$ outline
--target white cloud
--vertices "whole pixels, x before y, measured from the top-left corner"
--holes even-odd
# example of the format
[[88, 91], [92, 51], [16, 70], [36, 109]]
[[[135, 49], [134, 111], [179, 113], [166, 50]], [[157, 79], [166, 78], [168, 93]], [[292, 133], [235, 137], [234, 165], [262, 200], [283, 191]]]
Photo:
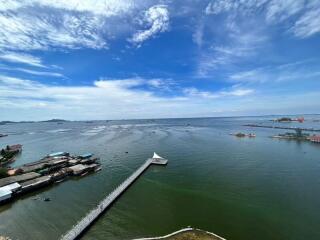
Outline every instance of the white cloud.
[[320, 32], [319, 24], [320, 20], [319, 14], [320, 10], [320, 2], [317, 0], [312, 0], [308, 1], [304, 0], [250, 0], [246, 1], [238, 0], [216, 0], [209, 3], [206, 8], [205, 12], [210, 15], [211, 14], [215, 15], [224, 13], [245, 16], [247, 17], [252, 16], [257, 13], [263, 13], [266, 24], [278, 24], [287, 21], [286, 23], [292, 31], [296, 37], [303, 38], [309, 37]]
[[57, 48], [61, 47], [68, 48], [88, 47], [93, 48], [104, 48], [108, 45], [101, 36], [101, 34], [104, 24], [104, 20], [98, 16], [87, 14], [75, 15], [69, 12], [45, 13], [35, 9], [29, 10], [22, 10], [15, 12], [10, 12], [3, 14], [0, 13], [0, 49], [15, 50], [35, 50], [39, 49], [44, 50], [50, 47]]
[[[129, 29], [121, 19], [129, 18], [135, 11], [139, 11], [149, 4], [148, 1], [116, 0], [70, 0], [66, 1], [62, 0], [8, 0], [6, 1], [1, 1], [0, 8], [0, 49], [13, 50], [42, 50], [52, 48], [78, 48], [83, 47], [99, 49], [108, 47], [108, 40], [121, 31], [120, 28]], [[113, 23], [117, 20], [117, 24]]]
[[268, 4], [266, 11], [266, 20], [270, 22], [280, 22], [287, 19], [300, 12], [305, 8], [305, 0], [285, 0], [281, 1], [275, 0], [271, 0]]
[[231, 80], [241, 82], [263, 82], [267, 80], [266, 74], [264, 73], [263, 69], [256, 69], [252, 70], [246, 71], [236, 73], [231, 75], [230, 78]]
[[[198, 65], [196, 71], [196, 77], [213, 77], [217, 70], [232, 68], [237, 67], [237, 63], [246, 63], [251, 64], [255, 62], [257, 56], [268, 53], [268, 49], [272, 50], [274, 43], [273, 38], [276, 33], [274, 29], [287, 29], [284, 34], [293, 33], [296, 37], [303, 38], [310, 37], [320, 32], [320, 1], [313, 0], [309, 1], [301, 0], [250, 0], [246, 1], [238, 0], [213, 0], [206, 6], [207, 21], [213, 22], [216, 21], [214, 27], [210, 28], [211, 25], [207, 24], [204, 31], [206, 35], [206, 44], [209, 38], [213, 43], [210, 47], [205, 46], [200, 51], [198, 55]], [[193, 34], [195, 43], [199, 41], [198, 30]], [[257, 81], [265, 81], [264, 77], [262, 80]]]
[[15, 10], [30, 7], [39, 6], [48, 7], [66, 10], [70, 11], [85, 12], [89, 12], [93, 14], [97, 14], [106, 16], [110, 16], [117, 15], [123, 12], [126, 12], [132, 9], [135, 5], [134, 1], [128, 0], [67, 0], [69, 1], [61, 0], [6, 0], [1, 2], [0, 11]]
[[[217, 92], [217, 96], [213, 97], [216, 93], [208, 92], [204, 93], [196, 89], [192, 91], [184, 90], [183, 95], [171, 96], [159, 96], [158, 91], [162, 91], [161, 89], [163, 82], [159, 86], [156, 82], [163, 81], [158, 79], [145, 79], [137, 78], [117, 80], [110, 80], [102, 79], [94, 82], [93, 86], [55, 86], [44, 84], [34, 81], [16, 78], [0, 75], [0, 111], [8, 113], [12, 111], [11, 115], [0, 116], [1, 119], [5, 118], [18, 119], [29, 118], [28, 112], [32, 109], [32, 118], [39, 119], [51, 118], [57, 116], [70, 119], [90, 119], [125, 118], [162, 117], [195, 116], [209, 112], [214, 112], [223, 102], [229, 98], [246, 96], [250, 94], [253, 90], [236, 88]], [[157, 87], [156, 91], [147, 90], [142, 87], [146, 85], [154, 85]]]
[[137, 31], [130, 40], [138, 44], [150, 38], [156, 34], [167, 30], [169, 26], [169, 13], [166, 5], [155, 5], [150, 7], [151, 3], [155, 3], [155, 1], [149, 0], [145, 1], [121, 0], [70, 0], [66, 1], [62, 0], [10, 0], [1, 2], [0, 11], [0, 50], [22, 50], [26, 51], [33, 50], [45, 50], [55, 48], [69, 48], [73, 49], [82, 48], [90, 48], [97, 49], [108, 48], [109, 40], [119, 36], [128, 35], [135, 31], [133, 19], [143, 11], [146, 13], [137, 21], [144, 22], [144, 27], [149, 27], [149, 29]]
[[202, 77], [210, 77], [213, 71], [222, 66], [235, 64], [238, 62], [243, 61], [250, 58], [254, 56], [261, 50], [265, 48], [268, 38], [264, 31], [265, 30], [258, 27], [253, 28], [247, 27], [252, 25], [251, 21], [248, 20], [245, 27], [239, 25], [235, 23], [232, 24], [232, 27], [226, 29], [224, 33], [224, 39], [228, 39], [224, 45], [220, 45], [215, 44], [201, 53], [199, 59], [199, 64], [197, 70], [197, 76]]
[[0, 69], [9, 71], [14, 72], [20, 72], [29, 74], [39, 76], [57, 77], [61, 78], [65, 78], [66, 77], [62, 74], [57, 72], [45, 71], [40, 71], [32, 70], [24, 68], [14, 67], [9, 67], [4, 65], [0, 65]]
[[[311, 60], [302, 61], [285, 64], [280, 65], [272, 67], [268, 67], [258, 68], [247, 71], [238, 72], [233, 74], [229, 77], [231, 81], [237, 82], [248, 83], [265, 83], [270, 82], [278, 83], [288, 81], [292, 81], [301, 80], [299, 81], [313, 80], [315, 78], [320, 76], [320, 71], [315, 70], [317, 65], [314, 65]], [[307, 68], [311, 66], [311, 69]]]
[[166, 5], [155, 5], [150, 8], [145, 12], [144, 21], [148, 28], [150, 29], [145, 30], [141, 30], [134, 34], [130, 40], [132, 42], [139, 45], [140, 44], [146, 40], [161, 32], [164, 32], [168, 30], [169, 26], [169, 12]]
[[[29, 89], [31, 88], [33, 89], [40, 86], [38, 83], [30, 80], [23, 79], [12, 77], [7, 76], [3, 75], [0, 75], [0, 87], [3, 86], [6, 88], [10, 89], [12, 88], [17, 89], [21, 88], [25, 89]], [[4, 97], [5, 95], [1, 96]], [[16, 95], [11, 95], [14, 96]], [[8, 94], [7, 96], [9, 96]]]
[[231, 0], [227, 0], [223, 1], [224, 0], [217, 0], [219, 1], [214, 1], [209, 3], [206, 8], [205, 10], [206, 14], [217, 14], [231, 10], [235, 8], [237, 4], [235, 1]]
[[195, 30], [192, 36], [194, 42], [200, 47], [202, 47], [203, 43], [204, 33], [204, 23], [202, 19], [199, 24], [195, 27]]
[[234, 90], [233, 90], [229, 92], [223, 92], [221, 93], [225, 95], [229, 96], [227, 95], [234, 96], [245, 96], [251, 94], [255, 92], [253, 89], [236, 89]]
[[234, 96], [239, 97], [249, 95], [255, 92], [254, 91], [253, 89], [230, 88], [232, 89], [220, 91], [217, 92], [201, 91], [195, 88], [188, 88], [184, 90], [184, 93], [189, 96], [196, 97], [198, 97], [210, 99], [214, 99], [231, 96], [231, 97]]
[[296, 36], [302, 38], [306, 38], [320, 32], [320, 7], [317, 9], [315, 9], [307, 12], [298, 19], [295, 23], [291, 30], [295, 35]]
[[29, 54], [20, 53], [12, 52], [5, 52], [1, 54], [0, 55], [0, 59], [7, 62], [18, 63], [20, 63], [36, 67], [45, 67], [42, 62], [40, 58], [33, 56]]
[[[51, 71], [42, 71], [31, 69], [30, 69], [23, 67], [17, 67], [17, 65], [22, 64], [26, 66], [26, 67], [30, 67], [45, 68], [46, 70], [51, 69], [56, 69], [59, 67], [55, 66], [46, 66], [43, 62], [41, 58], [28, 54], [20, 52], [14, 52], [6, 51], [8, 52], [4, 52], [0, 53], [0, 60], [1, 60], [7, 64], [0, 64], [0, 69], [2, 70], [9, 71], [13, 73], [20, 72], [33, 75], [40, 76], [57, 77], [61, 78], [65, 78], [63, 74], [57, 72]], [[15, 67], [7, 65], [9, 64], [7, 63], [12, 63], [16, 66]]]
[[206, 14], [218, 14], [230, 11], [238, 11], [244, 13], [249, 13], [253, 9], [258, 8], [264, 5], [269, 0], [248, 0], [244, 1], [240, 0], [215, 0], [210, 2], [207, 6], [205, 10]]

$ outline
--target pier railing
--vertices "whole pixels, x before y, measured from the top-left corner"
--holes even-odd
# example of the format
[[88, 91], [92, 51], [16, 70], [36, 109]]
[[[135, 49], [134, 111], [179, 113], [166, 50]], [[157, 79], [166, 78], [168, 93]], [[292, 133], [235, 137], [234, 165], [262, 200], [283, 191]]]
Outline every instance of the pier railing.
[[116, 188], [108, 195], [92, 210], [66, 233], [66, 234], [61, 237], [61, 240], [70, 240], [77, 239], [99, 216], [101, 214], [128, 188], [152, 163], [159, 164], [166, 164], [167, 160], [164, 159], [159, 161], [154, 159], [150, 158], [139, 168], [121, 184]]

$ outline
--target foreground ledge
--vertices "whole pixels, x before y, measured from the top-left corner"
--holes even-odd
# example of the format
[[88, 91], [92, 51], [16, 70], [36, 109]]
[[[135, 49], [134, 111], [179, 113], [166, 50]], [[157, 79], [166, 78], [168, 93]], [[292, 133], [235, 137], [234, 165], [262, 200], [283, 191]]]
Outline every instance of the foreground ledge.
[[210, 232], [201, 230], [200, 229], [188, 227], [189, 228], [185, 228], [172, 233], [164, 236], [147, 238], [138, 238], [133, 240], [154, 240], [158, 239], [177, 240], [181, 240], [185, 239], [192, 240], [227, 240], [224, 238], [220, 237], [220, 236]]

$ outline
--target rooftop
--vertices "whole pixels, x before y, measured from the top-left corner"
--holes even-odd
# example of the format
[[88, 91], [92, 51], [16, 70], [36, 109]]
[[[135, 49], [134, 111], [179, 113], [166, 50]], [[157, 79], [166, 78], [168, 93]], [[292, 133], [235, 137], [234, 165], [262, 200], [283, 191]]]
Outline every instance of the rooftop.
[[21, 182], [36, 178], [42, 175], [39, 174], [34, 172], [30, 172], [30, 173], [21, 174], [21, 175], [12, 176], [0, 179], [0, 187], [11, 184], [17, 182]]

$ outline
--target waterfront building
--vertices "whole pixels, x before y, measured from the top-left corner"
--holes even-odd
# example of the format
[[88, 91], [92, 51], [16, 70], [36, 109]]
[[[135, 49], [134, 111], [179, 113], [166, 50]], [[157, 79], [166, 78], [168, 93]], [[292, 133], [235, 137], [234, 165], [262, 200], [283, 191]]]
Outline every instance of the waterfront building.
[[316, 135], [312, 136], [309, 138], [311, 142], [320, 143], [320, 135]]

